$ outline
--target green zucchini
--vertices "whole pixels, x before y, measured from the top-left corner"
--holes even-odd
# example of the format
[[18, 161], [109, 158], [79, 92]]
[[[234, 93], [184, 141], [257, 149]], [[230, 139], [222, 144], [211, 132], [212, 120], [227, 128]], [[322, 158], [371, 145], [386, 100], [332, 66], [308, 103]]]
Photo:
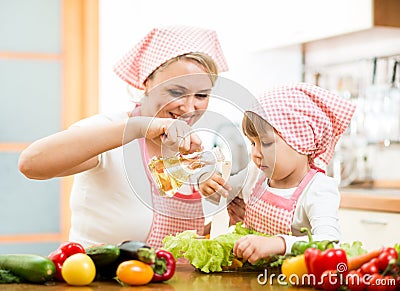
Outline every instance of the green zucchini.
[[86, 253], [93, 261], [96, 267], [103, 267], [109, 265], [113, 263], [119, 258], [120, 252], [119, 248], [115, 245], [109, 244], [103, 244], [101, 245], [94, 245], [89, 247], [85, 249]]
[[20, 283], [24, 281], [20, 278], [14, 275], [11, 271], [2, 269], [0, 269], [0, 284], [1, 284]]
[[0, 269], [8, 270], [16, 276], [28, 282], [35, 283], [43, 283], [49, 281], [53, 279], [56, 272], [56, 268], [53, 262], [48, 258], [43, 256], [32, 254], [0, 254]]

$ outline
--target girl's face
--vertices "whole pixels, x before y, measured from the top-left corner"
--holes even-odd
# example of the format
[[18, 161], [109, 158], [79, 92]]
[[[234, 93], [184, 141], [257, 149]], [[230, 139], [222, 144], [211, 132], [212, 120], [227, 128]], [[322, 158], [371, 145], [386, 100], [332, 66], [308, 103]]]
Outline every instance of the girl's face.
[[253, 161], [257, 166], [270, 180], [270, 186], [278, 188], [290, 188], [295, 187], [299, 184], [301, 180], [309, 170], [308, 160], [307, 156], [299, 153], [289, 146], [270, 125], [266, 122], [267, 130], [263, 130], [263, 133], [256, 137], [248, 137], [251, 142], [252, 146], [251, 156]]
[[161, 118], [170, 118], [184, 120], [190, 125], [197, 121], [208, 107], [209, 97], [212, 87], [212, 82], [209, 76], [202, 67], [194, 61], [181, 59], [170, 64], [155, 74], [155, 76], [146, 83], [146, 93], [142, 107], [142, 114], [148, 116], [153, 116]]

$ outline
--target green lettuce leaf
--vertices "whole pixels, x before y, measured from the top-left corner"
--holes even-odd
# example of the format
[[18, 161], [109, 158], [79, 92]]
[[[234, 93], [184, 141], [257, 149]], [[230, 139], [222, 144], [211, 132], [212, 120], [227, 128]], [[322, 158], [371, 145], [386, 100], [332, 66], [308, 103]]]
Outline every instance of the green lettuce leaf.
[[189, 247], [192, 240], [196, 240], [197, 235], [195, 230], [188, 230], [181, 233], [179, 233], [175, 236], [171, 235], [168, 236], [163, 239], [163, 248], [171, 252], [176, 259], [181, 258], [185, 252], [186, 252]]
[[256, 234], [263, 235], [263, 234], [246, 228], [240, 223], [238, 223], [233, 233], [223, 234], [213, 239], [201, 239], [197, 238], [196, 232], [192, 230], [185, 231], [174, 236], [170, 235], [163, 239], [163, 248], [170, 252], [177, 258], [184, 257], [196, 268], [206, 273], [213, 272], [221, 272], [223, 267], [231, 266], [234, 257], [232, 251], [235, 242], [241, 237], [248, 234]]
[[266, 234], [244, 227], [242, 222], [238, 222], [235, 226], [235, 229], [233, 233], [239, 234], [243, 236], [246, 235], [250, 234], [254, 234], [259, 235], [266, 236]]
[[351, 244], [347, 242], [343, 243], [340, 244], [340, 249], [341, 247], [344, 251], [345, 250], [347, 257], [351, 257], [360, 255], [368, 252], [362, 246], [362, 242], [358, 241], [353, 241]]

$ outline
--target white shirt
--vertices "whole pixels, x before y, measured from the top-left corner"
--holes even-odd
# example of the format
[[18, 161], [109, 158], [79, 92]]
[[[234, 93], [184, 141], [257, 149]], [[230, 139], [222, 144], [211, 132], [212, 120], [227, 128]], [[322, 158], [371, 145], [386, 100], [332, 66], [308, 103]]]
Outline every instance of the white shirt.
[[[341, 237], [338, 212], [340, 203], [340, 195], [337, 181], [332, 178], [318, 171], [299, 197], [295, 211], [291, 228], [292, 230], [292, 235], [279, 235], [285, 239], [286, 247], [286, 254], [290, 253], [293, 244], [297, 241], [308, 241], [308, 237], [299, 231], [302, 227], [306, 227], [310, 229], [315, 241], [328, 240], [340, 240]], [[233, 190], [231, 191], [232, 195], [242, 195], [246, 203], [247, 198], [261, 174], [261, 171], [251, 162], [248, 167], [240, 172], [236, 175], [231, 177], [228, 183], [232, 186]], [[273, 188], [264, 185], [271, 192], [285, 198], [289, 198], [294, 192], [296, 188], [286, 189], [281, 189]]]
[[[99, 156], [99, 162], [96, 167], [75, 175], [71, 196], [70, 204], [72, 216], [69, 240], [81, 243], [85, 246], [101, 243], [117, 244], [127, 240], [146, 241], [152, 225], [153, 215], [151, 208], [151, 193], [150, 186], [143, 167], [139, 146], [136, 140], [126, 145], [106, 152]], [[96, 115], [80, 121], [72, 126], [85, 126], [99, 124], [104, 124], [114, 121], [128, 119], [126, 111], [113, 115]]]

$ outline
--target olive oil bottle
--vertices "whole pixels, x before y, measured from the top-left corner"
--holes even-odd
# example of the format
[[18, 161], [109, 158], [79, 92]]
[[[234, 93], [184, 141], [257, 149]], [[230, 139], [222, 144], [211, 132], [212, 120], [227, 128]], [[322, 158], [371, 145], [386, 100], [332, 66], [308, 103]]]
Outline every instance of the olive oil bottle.
[[187, 182], [192, 175], [199, 172], [205, 165], [214, 165], [216, 169], [225, 159], [220, 147], [216, 147], [211, 150], [184, 155], [180, 153], [170, 157], [153, 157], [148, 164], [153, 179], [159, 189], [160, 195], [165, 196], [172, 197], [185, 182]]

